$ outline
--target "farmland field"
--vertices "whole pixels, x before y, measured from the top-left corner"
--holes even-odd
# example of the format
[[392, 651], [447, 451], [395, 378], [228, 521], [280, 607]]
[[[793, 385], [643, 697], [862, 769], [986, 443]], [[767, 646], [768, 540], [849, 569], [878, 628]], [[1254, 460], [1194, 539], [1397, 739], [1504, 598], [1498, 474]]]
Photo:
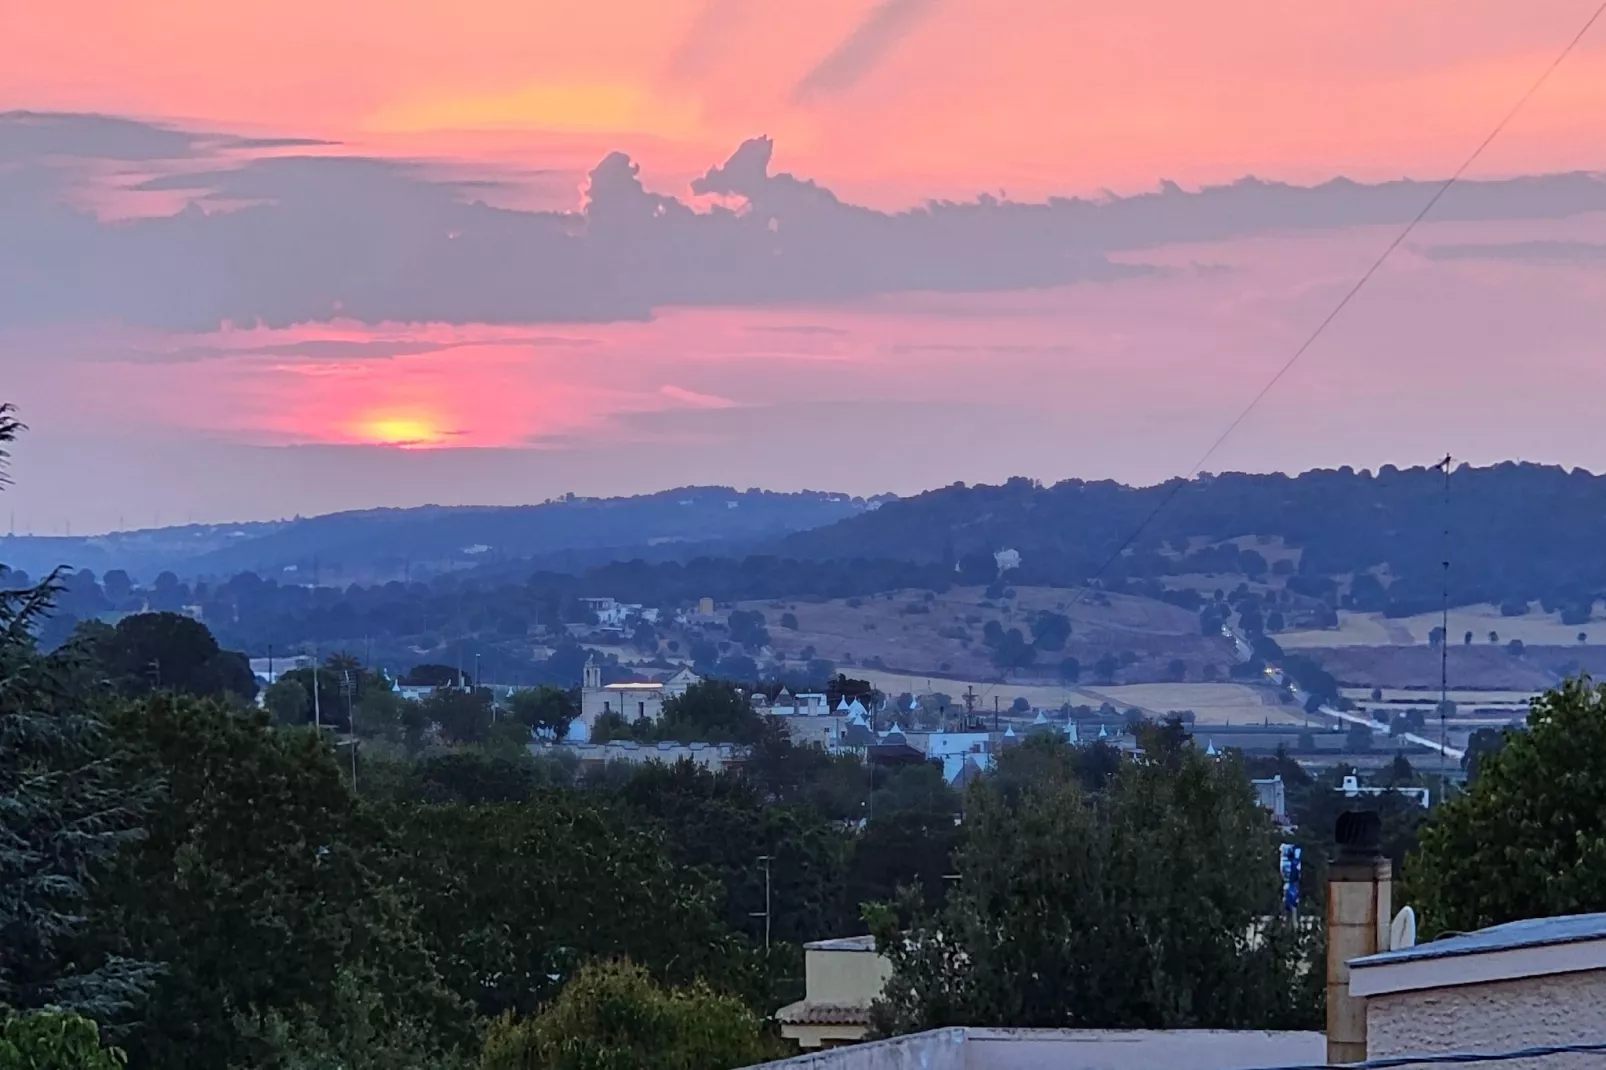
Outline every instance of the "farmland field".
[[[1562, 625], [1557, 615], [1544, 613], [1536, 606], [1525, 616], [1506, 617], [1493, 605], [1476, 605], [1450, 609], [1449, 633], [1453, 647], [1464, 645], [1465, 633], [1473, 633], [1473, 646], [1506, 644], [1515, 639], [1527, 645], [1576, 645], [1582, 632], [1588, 642], [1592, 625], [1597, 633], [1596, 641], [1606, 640], [1606, 622], [1593, 622], [1580, 625]], [[1340, 610], [1338, 628], [1278, 633], [1274, 637], [1283, 648], [1403, 645], [1426, 645], [1433, 630], [1441, 626], [1442, 618], [1438, 612], [1391, 620], [1380, 613], [1362, 613]], [[1491, 631], [1496, 637], [1493, 644], [1490, 640]]]
[[1071, 632], [1060, 648], [1035, 650], [1032, 664], [1014, 667], [1013, 677], [1054, 690], [1063, 658], [1074, 657], [1087, 668], [1106, 655], [1131, 655], [1118, 678], [1131, 682], [1164, 680], [1174, 660], [1182, 662], [1189, 677], [1198, 678], [1209, 664], [1222, 674], [1236, 660], [1231, 647], [1218, 637], [1201, 635], [1196, 614], [1154, 599], [1117, 595], [1104, 596], [1102, 602], [1075, 601], [1078, 591], [1025, 586], [1012, 590], [1013, 598], [988, 599], [982, 587], [959, 587], [941, 593], [907, 590], [866, 597], [813, 602], [797, 600], [743, 602], [736, 608], [763, 613], [773, 648], [791, 661], [824, 658], [861, 675], [870, 668], [918, 677], [927, 672], [964, 679], [996, 680], [1000, 672], [983, 637], [990, 623], [1006, 631], [1018, 628], [1030, 643], [1033, 621], [1043, 612], [1063, 614], [1071, 623]]
[[1001, 709], [1007, 711], [1016, 698], [1024, 698], [1034, 707], [1054, 709], [1064, 704], [1098, 706], [1107, 702], [1122, 710], [1135, 707], [1157, 718], [1171, 711], [1192, 709], [1199, 724], [1304, 724], [1300, 707], [1280, 704], [1273, 690], [1233, 683], [1186, 683], [1046, 686], [981, 680], [959, 680], [873, 670], [859, 670], [854, 673], [887, 694], [940, 692], [949, 695], [955, 704], [960, 704], [967, 686], [975, 689], [978, 711], [991, 712], [996, 698]]

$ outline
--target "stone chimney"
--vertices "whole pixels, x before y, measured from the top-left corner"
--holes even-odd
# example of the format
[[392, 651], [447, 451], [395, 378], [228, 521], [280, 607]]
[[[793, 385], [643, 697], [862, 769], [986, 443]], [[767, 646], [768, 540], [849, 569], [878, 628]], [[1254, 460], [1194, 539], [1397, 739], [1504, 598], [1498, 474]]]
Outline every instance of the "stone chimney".
[[1367, 1059], [1366, 999], [1349, 994], [1349, 961], [1390, 949], [1392, 866], [1380, 849], [1381, 819], [1375, 811], [1341, 813], [1335, 831], [1336, 849], [1329, 866], [1326, 911], [1326, 1017], [1327, 1061], [1331, 1064], [1360, 1063]]

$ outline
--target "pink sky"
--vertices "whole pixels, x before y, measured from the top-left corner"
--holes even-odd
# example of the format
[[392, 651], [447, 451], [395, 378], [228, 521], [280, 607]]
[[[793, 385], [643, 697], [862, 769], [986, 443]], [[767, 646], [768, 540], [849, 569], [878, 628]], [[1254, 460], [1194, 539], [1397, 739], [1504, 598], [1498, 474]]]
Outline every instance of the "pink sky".
[[[1150, 187], [1161, 176], [1187, 183], [1228, 180], [1249, 173], [1296, 179], [1444, 174], [1454, 166], [1581, 24], [1593, 5], [1585, 0], [1533, 0], [1516, 9], [1506, 0], [1366, 0], [1326, 6], [1263, 0], [1097, 4], [1059, 0], [919, 0], [896, 39], [854, 84], [797, 101], [793, 87], [874, 9], [874, 0], [601, 0], [587, 5], [464, 0], [445, 9], [431, 0], [400, 0], [383, 6], [315, 0], [222, 4], [212, 0], [65, 0], [45, 5], [8, 5], [0, 15], [0, 104], [40, 109], [89, 110], [445, 152], [494, 140], [511, 157], [579, 147], [588, 164], [600, 147], [635, 149], [665, 172], [700, 170], [743, 137], [768, 132], [781, 145], [780, 163], [856, 199], [905, 200], [1004, 188], [1017, 195]], [[1489, 174], [1595, 167], [1606, 130], [1606, 33], [1587, 41], [1484, 163]], [[492, 140], [463, 134], [489, 129], [512, 133]]]
[[[399, 0], [376, 17], [366, 5], [288, 0], [272, 5], [159, 0], [133, 5], [69, 1], [0, 10], [0, 108], [102, 112], [214, 131], [340, 140], [339, 152], [433, 157], [467, 174], [521, 175], [497, 201], [578, 206], [582, 176], [609, 149], [630, 151], [650, 188], [687, 199], [686, 183], [756, 132], [776, 138], [775, 168], [816, 180], [845, 200], [890, 208], [987, 191], [1014, 199], [1153, 188], [1162, 177], [1193, 187], [1253, 174], [1301, 182], [1447, 175], [1585, 20], [1594, 3], [1421, 0], [1315, 6], [1280, 3], [1101, 5], [1030, 0], [909, 2], [868, 59], [821, 64], [873, 15], [871, 0], [693, 0], [565, 5]], [[953, 481], [1110, 476], [1148, 482], [1185, 471], [1399, 228], [1368, 226], [1256, 234], [1114, 256], [1158, 270], [1137, 277], [994, 293], [901, 293], [735, 307], [659, 307], [645, 323], [357, 323], [334, 316], [280, 328], [177, 331], [100, 322], [0, 328], [0, 377], [35, 429], [19, 451], [10, 507], [20, 532], [285, 515], [385, 504], [533, 501], [554, 493], [621, 494], [689, 483], [909, 492]], [[1431, 257], [1434, 247], [1530, 242], [1606, 243], [1606, 216], [1427, 224], [1207, 467], [1264, 469], [1518, 457], [1606, 468], [1594, 408], [1606, 382], [1606, 259]], [[1473, 171], [1476, 177], [1606, 169], [1606, 25], [1588, 39]], [[285, 346], [364, 343], [341, 357], [299, 355]]]

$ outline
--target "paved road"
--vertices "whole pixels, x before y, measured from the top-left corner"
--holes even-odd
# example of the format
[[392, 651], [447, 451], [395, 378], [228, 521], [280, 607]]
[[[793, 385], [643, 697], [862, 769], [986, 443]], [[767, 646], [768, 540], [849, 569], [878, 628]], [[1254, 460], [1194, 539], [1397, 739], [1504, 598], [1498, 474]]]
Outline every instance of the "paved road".
[[[1314, 712], [1348, 724], [1366, 726], [1375, 736], [1381, 732], [1387, 735], [1386, 728], [1367, 717], [1338, 709], [1322, 704]], [[1464, 757], [1464, 751], [1413, 733], [1401, 733], [1397, 738], [1423, 746], [1459, 763]], [[1223, 633], [1233, 640], [1241, 661], [1250, 661], [1253, 656], [1253, 647], [1245, 636], [1224, 626]], [[1308, 698], [1301, 689], [1286, 680], [1280, 670], [1269, 670], [1270, 677], [1280, 686], [1288, 686], [1295, 699], [1303, 706]]]

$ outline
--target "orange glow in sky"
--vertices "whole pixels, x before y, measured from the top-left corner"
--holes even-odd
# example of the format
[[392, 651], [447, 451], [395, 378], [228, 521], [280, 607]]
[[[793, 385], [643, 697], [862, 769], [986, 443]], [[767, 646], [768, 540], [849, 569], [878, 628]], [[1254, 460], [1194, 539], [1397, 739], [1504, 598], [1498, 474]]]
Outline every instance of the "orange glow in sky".
[[359, 441], [366, 443], [411, 448], [445, 445], [450, 437], [443, 433], [437, 420], [428, 415], [407, 415], [392, 413], [375, 413], [360, 419], [353, 428]]
[[[717, 161], [745, 136], [774, 135], [779, 166], [823, 181], [840, 194], [883, 203], [1006, 189], [1013, 196], [1151, 187], [1163, 177], [1191, 184], [1255, 174], [1303, 181], [1343, 173], [1358, 179], [1447, 174], [1584, 20], [1588, 0], [1362, 0], [1330, 5], [1267, 0], [1156, 0], [1138, 5], [1062, 0], [930, 0], [902, 5], [914, 14], [859, 61], [817, 73], [868, 19], [878, 0], [601, 0], [585, 4], [533, 4], [519, 0], [401, 0], [381, 6], [325, 0], [225, 3], [209, 0], [79, 1], [48, 5], [0, 4], [0, 107], [94, 111], [348, 141], [349, 145], [448, 155], [495, 131], [530, 165], [583, 143], [594, 161], [604, 146], [641, 154], [646, 174], [683, 175]], [[1591, 35], [1481, 165], [1482, 173], [1523, 173], [1606, 166], [1606, 34]]]

